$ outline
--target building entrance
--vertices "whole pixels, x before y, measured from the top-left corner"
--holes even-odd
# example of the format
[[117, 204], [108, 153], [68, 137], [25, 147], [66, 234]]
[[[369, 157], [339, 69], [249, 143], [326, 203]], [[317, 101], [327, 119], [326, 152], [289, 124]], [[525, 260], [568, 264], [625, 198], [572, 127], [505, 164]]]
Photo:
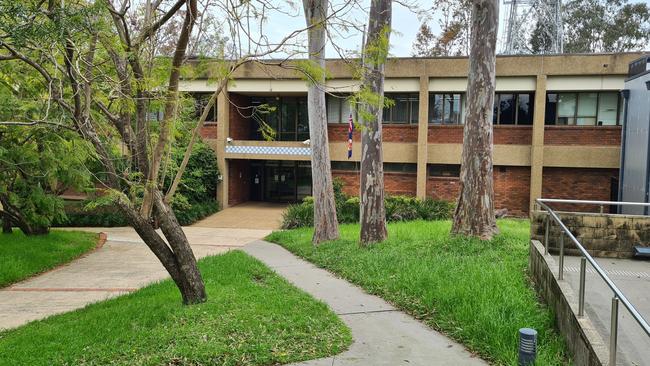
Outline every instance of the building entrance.
[[276, 202], [285, 203], [293, 203], [302, 201], [305, 197], [311, 195], [312, 192], [310, 163], [301, 161], [253, 161], [251, 164], [251, 200], [256, 201]]

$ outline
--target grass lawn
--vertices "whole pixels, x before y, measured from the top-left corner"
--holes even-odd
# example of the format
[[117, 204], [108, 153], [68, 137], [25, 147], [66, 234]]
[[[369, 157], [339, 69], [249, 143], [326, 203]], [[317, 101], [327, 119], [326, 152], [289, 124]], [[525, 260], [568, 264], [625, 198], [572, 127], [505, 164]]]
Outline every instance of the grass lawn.
[[61, 264], [71, 261], [95, 247], [97, 240], [97, 234], [82, 232], [52, 230], [48, 235], [32, 236], [25, 236], [20, 230], [14, 230], [13, 234], [0, 234], [0, 288], [53, 268]]
[[233, 251], [223, 255], [205, 258], [198, 263], [204, 278], [209, 298], [205, 304], [183, 307], [178, 291], [170, 279], [154, 284], [129, 295], [90, 305], [83, 309], [31, 323], [14, 330], [0, 332], [0, 365], [269, 365], [274, 365], [326, 356], [342, 352], [351, 342], [350, 331], [326, 306], [293, 287], [255, 259], [239, 251]]
[[421, 221], [389, 224], [389, 240], [366, 249], [358, 247], [359, 225], [341, 225], [342, 239], [314, 248], [310, 242], [312, 229], [303, 229], [275, 232], [268, 239], [364, 288], [368, 292], [380, 296], [464, 344], [472, 351], [494, 364], [517, 365], [518, 328], [531, 327], [538, 330], [538, 365], [567, 364], [564, 346], [558, 334], [554, 331], [552, 314], [540, 303], [526, 273], [528, 257], [529, 222], [521, 220], [502, 220], [498, 223], [502, 233], [487, 243], [448, 235], [452, 224], [448, 221], [428, 222]]

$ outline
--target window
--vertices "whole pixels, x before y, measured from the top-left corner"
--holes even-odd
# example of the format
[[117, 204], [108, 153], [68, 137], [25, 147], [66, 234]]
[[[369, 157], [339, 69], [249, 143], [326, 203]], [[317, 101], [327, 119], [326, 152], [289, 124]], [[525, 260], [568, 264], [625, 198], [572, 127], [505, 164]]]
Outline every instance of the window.
[[459, 93], [429, 93], [429, 109], [428, 124], [462, 124], [463, 99], [463, 95]]
[[359, 162], [341, 161], [333, 161], [332, 160], [331, 165], [332, 170], [345, 171], [352, 171], [356, 172], [359, 171], [360, 164]]
[[[385, 172], [410, 173], [417, 173], [417, 164], [411, 163], [384, 163], [383, 167]], [[331, 166], [332, 170], [358, 172], [360, 169], [360, 162], [342, 161], [332, 161]]]
[[[211, 93], [199, 93], [194, 95], [195, 101], [195, 118], [199, 119], [208, 103], [212, 95]], [[216, 101], [210, 110], [210, 111], [205, 121], [208, 122], [216, 122], [218, 117], [217, 112]]]
[[253, 118], [257, 125], [256, 134], [254, 138], [261, 139], [261, 133], [258, 126], [263, 122], [276, 132], [276, 140], [281, 141], [301, 141], [309, 139], [309, 133], [307, 103], [306, 97], [253, 97], [251, 101], [251, 105], [256, 108]]
[[615, 125], [620, 124], [620, 98], [618, 92], [570, 92], [566, 93], [548, 93], [546, 100], [546, 125], [573, 125], [594, 126]]
[[417, 171], [417, 164], [411, 163], [384, 163], [383, 167], [385, 172], [409, 173], [416, 173]]
[[533, 105], [534, 101], [533, 94], [503, 93], [496, 93], [494, 100], [493, 124], [498, 125], [531, 125], [533, 121]]
[[415, 93], [409, 94], [385, 93], [385, 97], [393, 101], [393, 106], [383, 109], [383, 123], [388, 124], [418, 124], [419, 102], [419, 94]]
[[327, 123], [348, 123], [350, 115], [352, 111], [351, 104], [351, 97], [348, 95], [326, 95], [326, 105]]
[[444, 164], [428, 164], [427, 169], [428, 167], [428, 176], [433, 177], [460, 177], [460, 165]]

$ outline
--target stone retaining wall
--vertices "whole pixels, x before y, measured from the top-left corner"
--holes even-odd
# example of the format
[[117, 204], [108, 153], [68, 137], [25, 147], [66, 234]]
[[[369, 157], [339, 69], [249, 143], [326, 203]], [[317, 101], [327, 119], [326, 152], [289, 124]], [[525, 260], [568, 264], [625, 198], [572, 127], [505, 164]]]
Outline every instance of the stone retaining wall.
[[557, 271], [550, 270], [558, 267], [551, 255], [543, 256], [544, 250], [543, 246], [539, 241], [531, 240], [529, 262], [529, 271], [538, 292], [551, 309], [555, 317], [556, 325], [568, 347], [573, 364], [579, 366], [599, 366], [607, 364], [608, 349], [602, 338], [587, 315], [581, 317], [577, 317], [578, 307], [578, 298], [567, 281], [558, 281], [556, 275]]
[[[588, 213], [559, 212], [558, 214], [563, 222], [571, 232], [592, 256], [597, 257], [628, 258], [632, 257], [634, 246], [650, 247], [650, 217], [646, 216]], [[531, 238], [544, 243], [545, 219], [548, 214], [544, 211], [534, 211], [531, 216]], [[549, 237], [549, 250], [556, 253], [559, 249], [559, 236], [561, 231], [557, 225], [552, 225]], [[569, 239], [565, 237], [565, 254], [577, 254], [577, 248]]]

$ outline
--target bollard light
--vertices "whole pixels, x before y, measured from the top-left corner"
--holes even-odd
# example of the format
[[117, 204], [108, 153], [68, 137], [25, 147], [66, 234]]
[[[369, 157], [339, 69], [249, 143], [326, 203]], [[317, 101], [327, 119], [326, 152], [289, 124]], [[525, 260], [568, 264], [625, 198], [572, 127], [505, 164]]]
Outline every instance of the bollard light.
[[536, 357], [537, 349], [537, 331], [533, 329], [529, 328], [521, 328], [519, 331], [519, 351], [518, 366], [527, 366], [534, 365]]

